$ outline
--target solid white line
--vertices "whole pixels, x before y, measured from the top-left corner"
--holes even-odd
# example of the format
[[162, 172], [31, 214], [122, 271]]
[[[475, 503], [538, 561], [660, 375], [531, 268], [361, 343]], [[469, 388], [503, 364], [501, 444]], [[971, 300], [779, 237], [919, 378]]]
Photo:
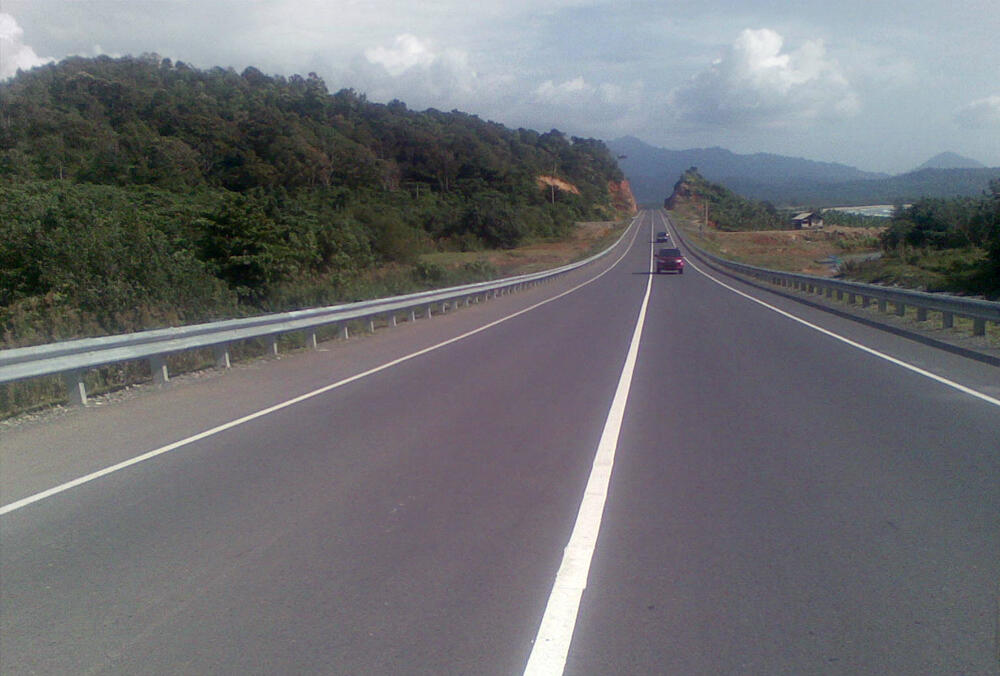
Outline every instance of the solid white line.
[[860, 350], [920, 375], [998, 407], [1000, 407], [1000, 400], [939, 375], [933, 373], [887, 354], [869, 347], [805, 320], [742, 291], [724, 282], [702, 269], [689, 258], [689, 263], [700, 273], [721, 286], [735, 293], [794, 321]]
[[[566, 296], [598, 280], [619, 264], [631, 248], [641, 228], [636, 227], [627, 247], [618, 259], [603, 271], [592, 278], [557, 295], [460, 335], [365, 371], [280, 403], [204, 431], [116, 464], [0, 507], [0, 516], [15, 511], [31, 504], [161, 455], [320, 395], [472, 336]], [[637, 216], [629, 227], [636, 225]]]
[[624, 365], [596, 452], [591, 472], [571, 535], [558, 571], [524, 672], [525, 676], [556, 676], [563, 673], [569, 649], [599, 532], [619, 437], [636, 362], [652, 284], [652, 248], [651, 244], [647, 285]]

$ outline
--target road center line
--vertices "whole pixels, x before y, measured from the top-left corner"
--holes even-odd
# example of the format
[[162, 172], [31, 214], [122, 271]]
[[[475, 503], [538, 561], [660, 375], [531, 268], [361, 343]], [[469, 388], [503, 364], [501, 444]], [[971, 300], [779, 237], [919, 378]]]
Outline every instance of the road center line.
[[[635, 226], [632, 237], [621, 256], [599, 274], [563, 292], [535, 304], [460, 335], [325, 386], [169, 444], [121, 462], [0, 507], [0, 516], [4, 515], [60, 493], [201, 440], [341, 387], [472, 336], [566, 296], [598, 280], [617, 266], [632, 248], [640, 228]], [[630, 223], [630, 228], [636, 224], [637, 218]], [[619, 242], [628, 234], [626, 230]]]
[[[689, 260], [692, 266], [700, 273], [717, 284], [745, 298], [803, 325], [857, 349], [901, 367], [922, 376], [979, 399], [1000, 408], [1000, 400], [978, 391], [877, 350], [869, 347], [805, 320], [727, 284]], [[668, 220], [670, 229], [675, 230], [672, 223]]]
[[[653, 246], [650, 245], [647, 285], [626, 358], [597, 449], [589, 478], [570, 539], [566, 547], [524, 672], [525, 676], [556, 676], [563, 673], [569, 649], [599, 532], [625, 410], [636, 362], [652, 284], [652, 264]], [[651, 218], [650, 227], [650, 241], [654, 238]]]

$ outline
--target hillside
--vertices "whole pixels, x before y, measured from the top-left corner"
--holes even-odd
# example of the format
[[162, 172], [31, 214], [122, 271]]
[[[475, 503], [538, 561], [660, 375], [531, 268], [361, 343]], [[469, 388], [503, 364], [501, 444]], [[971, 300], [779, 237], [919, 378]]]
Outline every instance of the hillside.
[[970, 158], [959, 155], [953, 152], [945, 152], [934, 156], [919, 166], [913, 171], [918, 171], [926, 169], [978, 169], [987, 168], [983, 164]]
[[[200, 70], [151, 55], [134, 58], [73, 58], [26, 72], [0, 85], [0, 330], [7, 345], [100, 334], [335, 302], [454, 281], [419, 262], [425, 253], [510, 248], [529, 241], [568, 236], [577, 221], [616, 220], [631, 196], [621, 171], [603, 143], [550, 131], [514, 130], [456, 111], [410, 111], [404, 103], [374, 104], [350, 89], [331, 94], [318, 76], [269, 77], [253, 68]], [[462, 275], [490, 274], [474, 266]]]
[[773, 205], [744, 198], [722, 185], [710, 181], [700, 174], [697, 168], [692, 167], [685, 171], [674, 185], [670, 195], [664, 202], [665, 207], [670, 210], [681, 209], [706, 214], [708, 228], [724, 231], [750, 231], [787, 229], [791, 227], [790, 219], [778, 211]]

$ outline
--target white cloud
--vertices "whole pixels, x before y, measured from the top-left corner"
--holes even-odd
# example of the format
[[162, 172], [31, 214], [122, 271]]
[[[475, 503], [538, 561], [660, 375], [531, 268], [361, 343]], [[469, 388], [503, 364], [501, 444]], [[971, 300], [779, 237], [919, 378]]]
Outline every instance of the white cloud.
[[727, 52], [707, 69], [670, 93], [668, 100], [679, 120], [698, 125], [722, 125], [780, 127], [805, 120], [846, 117], [857, 113], [860, 107], [857, 95], [835, 61], [827, 57], [823, 41], [808, 41], [795, 51], [783, 52], [784, 41], [781, 35], [770, 29], [745, 29]]
[[396, 37], [393, 47], [389, 48], [379, 46], [365, 51], [365, 55], [369, 62], [382, 65], [391, 77], [398, 77], [411, 68], [430, 68], [438, 58], [432, 52], [429, 46], [411, 34], [405, 34]]
[[14, 17], [5, 13], [0, 13], [0, 80], [4, 80], [14, 76], [19, 69], [26, 70], [42, 65], [53, 62], [54, 58], [47, 58], [39, 57], [30, 46], [23, 44], [23, 30], [18, 24]]
[[622, 102], [624, 90], [621, 86], [605, 83], [596, 86], [589, 83], [581, 76], [556, 84], [551, 80], [545, 81], [534, 90], [533, 95], [536, 102], [544, 104], [557, 105], [615, 105]]
[[396, 37], [390, 46], [380, 46], [363, 50], [363, 56], [357, 57], [347, 71], [337, 75], [334, 79], [367, 94], [372, 100], [383, 101], [398, 98], [415, 108], [432, 107], [446, 109], [494, 100], [504, 86], [503, 77], [483, 77], [473, 66], [467, 53], [459, 49], [439, 48], [431, 41], [407, 33]]
[[1000, 94], [976, 100], [956, 111], [954, 118], [957, 123], [963, 127], [970, 129], [1000, 128]]
[[644, 97], [644, 87], [641, 81], [629, 83], [592, 83], [582, 76], [577, 76], [558, 83], [548, 79], [536, 87], [519, 101], [517, 106], [507, 110], [526, 125], [541, 128], [555, 127], [576, 135], [607, 137], [629, 133], [648, 116], [648, 111], [642, 104]]

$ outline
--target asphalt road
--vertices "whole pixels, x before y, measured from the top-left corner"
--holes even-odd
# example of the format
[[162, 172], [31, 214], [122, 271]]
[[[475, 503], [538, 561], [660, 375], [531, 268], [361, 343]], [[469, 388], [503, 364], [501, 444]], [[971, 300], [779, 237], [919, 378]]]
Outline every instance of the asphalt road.
[[[753, 302], [689, 267], [685, 275], [649, 276], [650, 233], [663, 228], [661, 212], [643, 212], [619, 253], [564, 280], [434, 319], [154, 392], [0, 433], [0, 492], [4, 505], [470, 331], [509, 319], [381, 371], [0, 515], [0, 673], [143, 673], [522, 674], [575, 520], [648, 286], [650, 295], [597, 543], [565, 666], [566, 674], [996, 674], [1000, 559], [1000, 407], [859, 350]], [[723, 282], [827, 329], [995, 398], [1000, 394], [1000, 371], [719, 278]]]

